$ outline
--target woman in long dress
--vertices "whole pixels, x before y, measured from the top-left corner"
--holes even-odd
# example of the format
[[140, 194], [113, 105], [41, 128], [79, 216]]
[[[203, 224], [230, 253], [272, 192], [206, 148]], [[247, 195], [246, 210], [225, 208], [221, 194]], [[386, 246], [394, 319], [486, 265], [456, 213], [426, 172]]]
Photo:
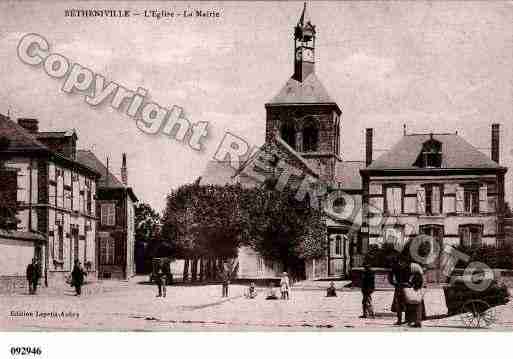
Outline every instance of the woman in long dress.
[[[421, 327], [421, 323], [424, 318], [425, 320], [426, 313], [425, 306], [423, 298], [420, 304], [406, 304], [406, 320], [408, 324], [414, 327]], [[423, 279], [424, 272], [420, 264], [416, 262], [412, 261], [410, 264], [410, 275], [409, 284], [415, 291], [422, 290], [424, 283], [424, 277]]]
[[394, 294], [391, 309], [391, 311], [396, 313], [397, 317], [396, 325], [402, 325], [402, 313], [406, 311], [406, 304], [403, 289], [409, 286], [409, 279], [410, 275], [409, 266], [404, 260], [399, 260], [397, 257], [393, 262], [391, 271], [389, 275], [389, 282], [395, 287]]

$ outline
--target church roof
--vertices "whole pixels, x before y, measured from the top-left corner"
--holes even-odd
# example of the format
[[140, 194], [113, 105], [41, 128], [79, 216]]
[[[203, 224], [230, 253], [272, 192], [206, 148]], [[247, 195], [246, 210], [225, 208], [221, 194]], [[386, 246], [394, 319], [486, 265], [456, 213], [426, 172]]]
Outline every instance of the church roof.
[[[501, 169], [502, 167], [461, 137], [456, 134], [432, 134], [433, 139], [442, 143], [442, 169]], [[405, 136], [395, 145], [388, 151], [383, 154], [370, 164], [366, 169], [373, 170], [398, 169], [419, 169], [414, 165], [416, 160], [422, 149], [423, 144], [431, 138], [431, 134], [411, 134]]]
[[309, 104], [329, 104], [335, 106], [339, 115], [341, 111], [338, 106], [329, 95], [325, 88], [317, 77], [315, 73], [311, 73], [303, 82], [298, 81], [291, 77], [279, 92], [267, 105], [278, 105]]

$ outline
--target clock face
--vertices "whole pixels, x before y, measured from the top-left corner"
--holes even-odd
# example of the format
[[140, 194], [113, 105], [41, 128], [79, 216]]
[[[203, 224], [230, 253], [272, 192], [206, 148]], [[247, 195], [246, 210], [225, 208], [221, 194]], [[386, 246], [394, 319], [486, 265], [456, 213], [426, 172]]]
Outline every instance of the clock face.
[[300, 47], [296, 52], [296, 60], [298, 60], [298, 61], [302, 59], [302, 50]]
[[305, 49], [303, 52], [303, 58], [306, 62], [307, 61], [313, 62], [313, 51], [310, 49]]

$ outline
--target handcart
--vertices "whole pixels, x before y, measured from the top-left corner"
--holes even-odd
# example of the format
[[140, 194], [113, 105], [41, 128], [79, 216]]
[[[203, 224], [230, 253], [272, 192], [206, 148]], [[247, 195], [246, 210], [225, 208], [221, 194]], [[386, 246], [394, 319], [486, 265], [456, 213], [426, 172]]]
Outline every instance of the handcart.
[[464, 325], [469, 328], [485, 328], [494, 323], [496, 319], [494, 307], [509, 303], [509, 293], [507, 288], [504, 284], [500, 284], [495, 280], [491, 280], [486, 289], [479, 291], [472, 288], [467, 279], [461, 277], [452, 281], [448, 286], [444, 287], [444, 294], [446, 303], [448, 310], [447, 317], [452, 316], [459, 315]]

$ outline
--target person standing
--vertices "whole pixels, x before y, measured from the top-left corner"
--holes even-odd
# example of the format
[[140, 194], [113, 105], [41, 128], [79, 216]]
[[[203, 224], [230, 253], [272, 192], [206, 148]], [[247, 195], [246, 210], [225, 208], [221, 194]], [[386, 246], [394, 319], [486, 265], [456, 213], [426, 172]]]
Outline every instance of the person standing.
[[167, 276], [164, 270], [162, 263], [159, 263], [158, 266], [156, 276], [156, 283], [158, 287], [158, 293], [156, 297], [166, 297], [166, 293], [167, 289], [166, 286]]
[[230, 280], [230, 275], [228, 271], [228, 270], [225, 269], [223, 274], [222, 289], [222, 297], [228, 297], [229, 293], [228, 295]]
[[86, 274], [81, 265], [80, 261], [77, 258], [74, 263], [74, 266], [71, 274], [72, 280], [71, 284], [75, 287], [76, 294], [74, 295], [79, 296], [81, 295], [81, 288], [84, 282], [84, 279]]
[[283, 272], [280, 282], [281, 299], [285, 299], [287, 300], [289, 299], [290, 283], [289, 278], [287, 272]]
[[409, 264], [402, 259], [396, 258], [393, 263], [391, 271], [389, 275], [389, 281], [394, 287], [394, 294], [391, 309], [391, 311], [396, 313], [397, 317], [396, 325], [402, 325], [402, 313], [406, 311], [406, 304], [404, 296], [404, 288], [409, 287]]
[[363, 295], [362, 304], [362, 316], [359, 318], [374, 318], [375, 316], [372, 303], [372, 294], [375, 289], [375, 275], [370, 266], [367, 262], [364, 266], [364, 271], [362, 272], [361, 285], [362, 297]]
[[[422, 325], [422, 321], [425, 317], [425, 306], [423, 298], [422, 298], [420, 303], [416, 304], [406, 304], [406, 320], [410, 326], [420, 328]], [[418, 291], [422, 290], [424, 284], [424, 280], [423, 276], [424, 272], [420, 264], [416, 262], [412, 261], [410, 264], [410, 277], [409, 282], [410, 286], [414, 291]]]
[[29, 294], [33, 295], [36, 294], [39, 279], [40, 279], [41, 275], [41, 271], [37, 258], [33, 258], [31, 263], [27, 266], [26, 273], [26, 277], [28, 282], [29, 288]]

